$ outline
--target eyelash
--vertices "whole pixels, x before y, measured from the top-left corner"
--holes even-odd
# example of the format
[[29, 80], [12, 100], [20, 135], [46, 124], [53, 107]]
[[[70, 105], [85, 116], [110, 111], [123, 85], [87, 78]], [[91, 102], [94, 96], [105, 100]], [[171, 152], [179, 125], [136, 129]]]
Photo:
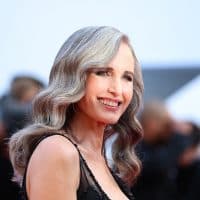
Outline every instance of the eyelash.
[[[96, 75], [101, 76], [110, 76], [110, 72], [106, 70], [99, 70], [95, 72]], [[133, 80], [133, 78], [129, 75], [124, 75], [124, 77], [127, 81], [132, 82]]]
[[124, 76], [124, 77], [127, 81], [132, 82], [133, 80], [133, 78], [131, 76], [127, 75]]
[[95, 74], [99, 76], [109, 76], [110, 74], [110, 72], [105, 70], [98, 70], [100, 71], [96, 71]]

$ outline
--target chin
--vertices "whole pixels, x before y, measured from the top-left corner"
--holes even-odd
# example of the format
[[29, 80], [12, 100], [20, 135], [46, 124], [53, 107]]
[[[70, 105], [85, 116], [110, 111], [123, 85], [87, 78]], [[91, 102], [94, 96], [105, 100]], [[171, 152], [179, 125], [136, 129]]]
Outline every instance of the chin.
[[114, 118], [110, 119], [106, 119], [102, 120], [103, 123], [108, 124], [116, 124], [118, 122], [119, 118]]

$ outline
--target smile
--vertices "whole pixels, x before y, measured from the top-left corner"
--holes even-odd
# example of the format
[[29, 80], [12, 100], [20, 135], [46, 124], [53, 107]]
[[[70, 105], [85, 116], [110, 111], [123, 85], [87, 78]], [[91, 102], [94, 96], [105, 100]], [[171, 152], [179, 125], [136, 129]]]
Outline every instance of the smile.
[[120, 106], [121, 102], [122, 101], [107, 99], [101, 98], [97, 99], [104, 105], [112, 107], [116, 107]]

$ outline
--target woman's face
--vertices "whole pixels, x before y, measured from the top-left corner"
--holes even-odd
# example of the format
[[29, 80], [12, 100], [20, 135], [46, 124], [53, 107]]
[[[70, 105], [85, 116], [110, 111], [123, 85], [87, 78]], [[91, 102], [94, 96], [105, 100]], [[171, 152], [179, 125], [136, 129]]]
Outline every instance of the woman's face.
[[86, 86], [85, 95], [78, 103], [78, 107], [80, 112], [89, 119], [94, 120], [101, 123], [108, 124], [113, 124], [117, 122], [121, 116], [128, 106], [132, 98], [133, 92], [134, 61], [132, 53], [129, 47], [126, 43], [122, 42], [121, 43], [117, 52], [113, 59], [109, 62], [107, 66], [100, 68], [93, 68], [88, 74], [86, 82]]

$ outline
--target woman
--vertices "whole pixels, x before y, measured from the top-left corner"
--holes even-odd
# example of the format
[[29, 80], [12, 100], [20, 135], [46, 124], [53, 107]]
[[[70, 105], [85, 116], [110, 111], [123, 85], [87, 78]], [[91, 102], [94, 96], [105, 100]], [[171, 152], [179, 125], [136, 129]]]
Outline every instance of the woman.
[[[57, 199], [61, 200], [86, 199], [106, 199], [118, 200], [133, 199], [127, 188], [127, 184], [131, 184], [140, 171], [140, 163], [134, 153], [133, 145], [141, 138], [142, 130], [135, 117], [137, 111], [139, 106], [143, 87], [140, 69], [136, 57], [130, 44], [127, 36], [112, 27], [87, 27], [74, 32], [63, 45], [56, 56], [55, 61], [50, 74], [49, 86], [35, 98], [33, 106], [34, 123], [26, 128], [18, 132], [11, 138], [10, 145], [10, 155], [17, 179], [20, 181], [25, 192], [25, 199], [34, 200], [48, 200]], [[111, 170], [107, 163], [105, 156], [104, 144], [106, 139], [110, 137], [113, 133], [117, 133], [117, 137], [112, 148], [114, 166]]]

